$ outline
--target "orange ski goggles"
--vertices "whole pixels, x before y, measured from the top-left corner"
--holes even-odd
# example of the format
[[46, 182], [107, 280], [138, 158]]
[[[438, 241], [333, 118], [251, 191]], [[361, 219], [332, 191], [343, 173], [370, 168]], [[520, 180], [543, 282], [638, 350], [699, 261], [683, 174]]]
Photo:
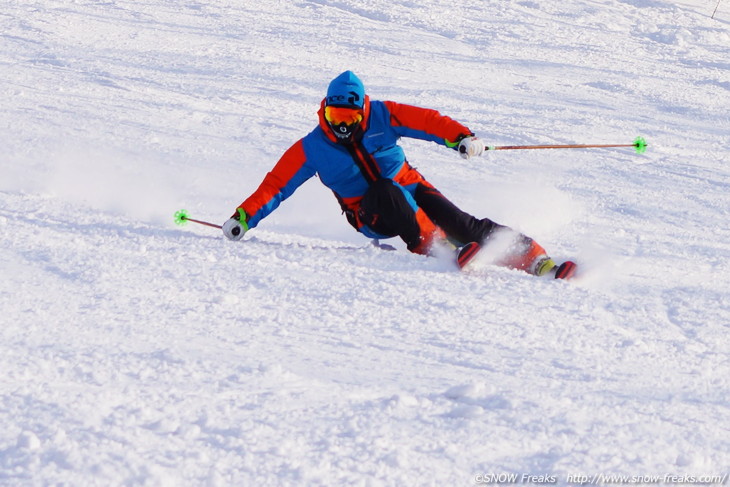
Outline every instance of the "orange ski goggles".
[[324, 115], [327, 122], [334, 126], [340, 126], [343, 124], [347, 126], [355, 125], [361, 122], [363, 118], [363, 111], [359, 109], [331, 106], [325, 106]]

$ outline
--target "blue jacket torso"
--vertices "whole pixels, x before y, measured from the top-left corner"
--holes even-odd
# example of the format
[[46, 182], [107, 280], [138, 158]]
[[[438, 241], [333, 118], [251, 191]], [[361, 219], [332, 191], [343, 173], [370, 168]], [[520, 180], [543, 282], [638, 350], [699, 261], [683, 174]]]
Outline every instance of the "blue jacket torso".
[[[356, 160], [364, 158], [373, 161], [377, 167], [378, 177], [395, 180], [407, 164], [403, 149], [397, 143], [402, 136], [431, 141], [443, 145], [470, 133], [469, 129], [436, 111], [390, 102], [368, 100], [364, 130], [361, 139], [351, 144], [338, 144], [323, 119], [320, 109], [320, 124], [287, 151], [257, 189], [241, 206], [249, 216], [248, 223], [252, 229], [303, 183], [314, 175], [318, 175], [321, 181], [334, 192], [343, 208], [354, 209], [369, 187], [369, 182]], [[355, 157], [356, 150], [361, 157]]]

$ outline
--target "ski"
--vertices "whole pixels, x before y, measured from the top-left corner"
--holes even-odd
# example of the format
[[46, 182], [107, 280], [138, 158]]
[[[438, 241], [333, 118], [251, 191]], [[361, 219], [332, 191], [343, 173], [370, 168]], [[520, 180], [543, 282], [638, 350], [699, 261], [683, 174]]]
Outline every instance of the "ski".
[[476, 256], [481, 248], [480, 244], [476, 242], [470, 242], [458, 249], [457, 254], [457, 263], [460, 269], [464, 269]]
[[[457, 264], [459, 268], [463, 270], [478, 254], [481, 249], [480, 243], [475, 242], [471, 242], [457, 249]], [[578, 266], [572, 261], [566, 261], [561, 264], [556, 265], [548, 272], [554, 274], [554, 279], [570, 279], [574, 276]]]
[[577, 265], [571, 261], [566, 261], [556, 267], [550, 272], [554, 272], [556, 279], [570, 279], [574, 276], [577, 269]]

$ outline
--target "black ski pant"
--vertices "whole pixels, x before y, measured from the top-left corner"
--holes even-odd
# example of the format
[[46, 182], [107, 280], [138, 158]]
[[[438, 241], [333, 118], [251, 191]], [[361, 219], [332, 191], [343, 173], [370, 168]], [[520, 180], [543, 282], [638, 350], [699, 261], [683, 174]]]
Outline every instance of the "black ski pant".
[[413, 196], [401, 186], [389, 179], [381, 179], [372, 183], [362, 200], [358, 214], [359, 220], [377, 233], [387, 236], [399, 236], [406, 243], [409, 250], [413, 251], [423, 244], [424, 234], [431, 223], [439, 227], [453, 244], [459, 246], [473, 241], [483, 243], [491, 233], [502, 226], [486, 218], [478, 219], [460, 209], [427, 182], [418, 182]]

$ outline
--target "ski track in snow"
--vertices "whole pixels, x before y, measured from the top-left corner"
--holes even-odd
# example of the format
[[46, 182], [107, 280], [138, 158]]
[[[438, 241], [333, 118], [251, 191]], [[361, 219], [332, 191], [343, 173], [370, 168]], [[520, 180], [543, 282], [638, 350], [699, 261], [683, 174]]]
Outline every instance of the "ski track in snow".
[[[6, 3], [0, 16], [0, 243], [0, 485], [474, 485], [478, 475], [509, 473], [551, 475], [563, 486], [573, 474], [724, 475], [730, 466], [730, 263], [730, 114], [730, 6], [702, 0], [576, 0], [552, 5], [528, 0], [459, 7], [446, 2], [323, 0], [248, 2], [43, 1]], [[638, 134], [650, 141], [644, 156], [625, 150], [496, 152], [468, 162], [433, 144], [403, 140], [410, 161], [459, 206], [530, 233], [558, 259], [577, 257], [582, 272], [573, 283], [545, 280], [484, 264], [460, 274], [449, 257], [426, 258], [409, 254], [397, 241], [395, 253], [376, 249], [347, 225], [330, 193], [316, 181], [309, 182], [238, 244], [203, 226], [174, 227], [171, 214], [184, 206], [194, 218], [222, 222], [255, 187], [285, 149], [316, 124], [316, 110], [330, 79], [347, 68], [360, 74], [371, 97], [433, 107], [467, 124], [490, 144], [630, 143]]]

